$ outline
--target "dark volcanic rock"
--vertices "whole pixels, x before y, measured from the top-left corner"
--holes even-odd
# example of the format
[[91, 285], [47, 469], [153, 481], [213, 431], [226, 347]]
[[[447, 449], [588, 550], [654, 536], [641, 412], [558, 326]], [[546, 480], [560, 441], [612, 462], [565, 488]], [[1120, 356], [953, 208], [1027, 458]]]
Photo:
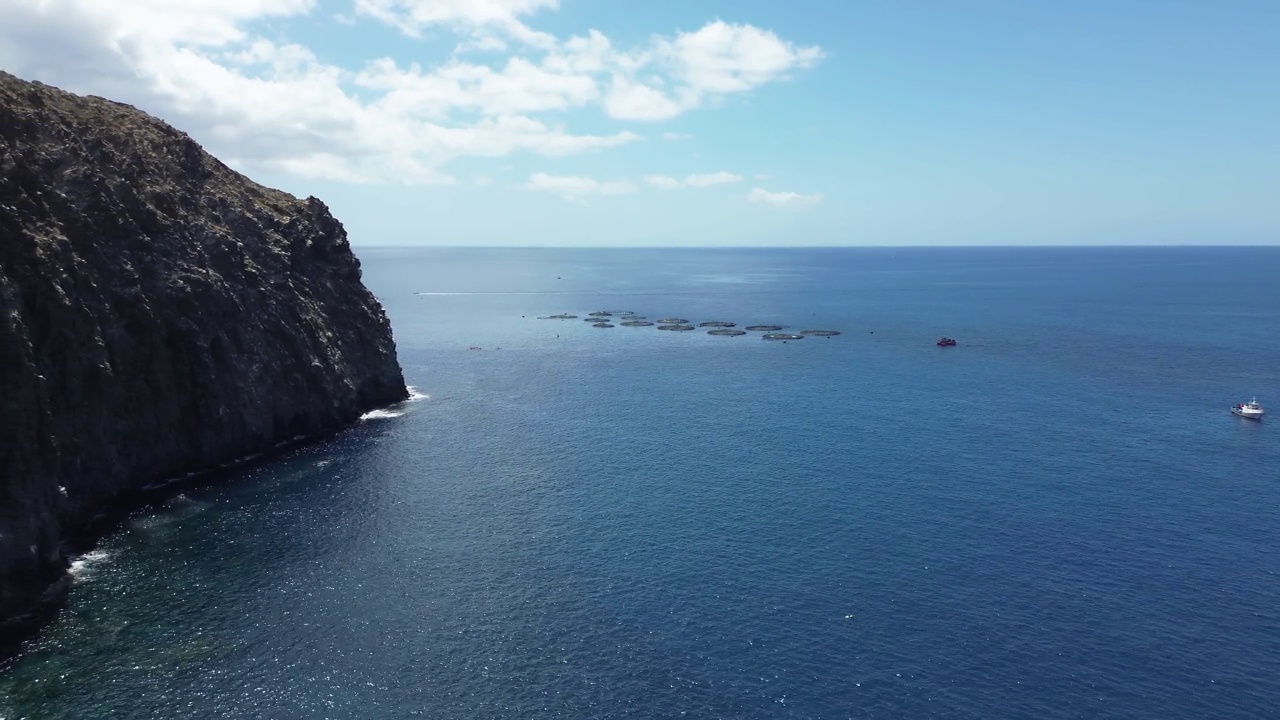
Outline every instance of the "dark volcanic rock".
[[66, 578], [63, 541], [82, 531], [103, 508], [148, 484], [272, 448], [280, 441], [338, 430], [372, 408], [407, 398], [385, 311], [363, 285], [343, 227], [317, 198], [300, 199], [253, 183], [208, 155], [188, 136], [129, 106], [67, 93], [0, 72], [0, 429], [0, 640]]

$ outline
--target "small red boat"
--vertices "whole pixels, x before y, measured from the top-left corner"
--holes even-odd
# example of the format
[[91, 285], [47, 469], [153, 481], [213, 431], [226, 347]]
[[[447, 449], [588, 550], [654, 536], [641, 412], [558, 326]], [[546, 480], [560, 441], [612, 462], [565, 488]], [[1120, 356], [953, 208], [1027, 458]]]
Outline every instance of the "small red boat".
[[945, 336], [938, 340], [936, 344], [941, 347], [948, 347], [957, 345], [957, 341]]

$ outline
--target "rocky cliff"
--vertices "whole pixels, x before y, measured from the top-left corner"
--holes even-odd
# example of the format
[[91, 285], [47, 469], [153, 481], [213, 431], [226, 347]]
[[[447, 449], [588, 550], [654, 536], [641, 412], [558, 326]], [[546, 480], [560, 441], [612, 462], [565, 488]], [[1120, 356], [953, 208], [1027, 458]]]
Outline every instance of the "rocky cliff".
[[16, 628], [65, 576], [64, 540], [85, 526], [103, 507], [143, 486], [268, 449], [287, 439], [320, 434], [351, 424], [363, 412], [407, 397], [385, 311], [365, 287], [342, 226], [317, 198], [303, 200], [256, 184], [209, 156], [190, 137], [134, 108], [95, 97], [82, 97], [0, 73], [0, 636]]

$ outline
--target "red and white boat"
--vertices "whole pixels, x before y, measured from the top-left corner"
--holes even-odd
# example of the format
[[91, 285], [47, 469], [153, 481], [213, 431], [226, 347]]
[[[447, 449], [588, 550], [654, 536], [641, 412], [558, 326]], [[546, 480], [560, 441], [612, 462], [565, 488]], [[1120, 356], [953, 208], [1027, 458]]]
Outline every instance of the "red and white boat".
[[1231, 412], [1236, 415], [1243, 418], [1255, 420], [1261, 420], [1265, 410], [1260, 405], [1255, 396], [1250, 402], [1237, 405], [1231, 408]]

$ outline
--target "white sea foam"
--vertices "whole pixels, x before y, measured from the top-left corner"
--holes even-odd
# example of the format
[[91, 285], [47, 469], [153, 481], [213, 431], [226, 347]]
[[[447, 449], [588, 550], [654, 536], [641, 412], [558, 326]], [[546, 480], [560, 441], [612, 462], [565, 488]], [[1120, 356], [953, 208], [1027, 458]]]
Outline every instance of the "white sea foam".
[[78, 557], [70, 563], [69, 572], [75, 582], [81, 582], [91, 578], [96, 567], [104, 563], [111, 557], [110, 553], [104, 550], [94, 550]]
[[360, 421], [395, 418], [404, 415], [408, 410], [404, 407], [409, 403], [416, 402], [422, 400], [429, 399], [428, 395], [421, 393], [413, 386], [406, 386], [409, 396], [406, 400], [386, 408], [376, 409], [366, 413], [360, 417]]

